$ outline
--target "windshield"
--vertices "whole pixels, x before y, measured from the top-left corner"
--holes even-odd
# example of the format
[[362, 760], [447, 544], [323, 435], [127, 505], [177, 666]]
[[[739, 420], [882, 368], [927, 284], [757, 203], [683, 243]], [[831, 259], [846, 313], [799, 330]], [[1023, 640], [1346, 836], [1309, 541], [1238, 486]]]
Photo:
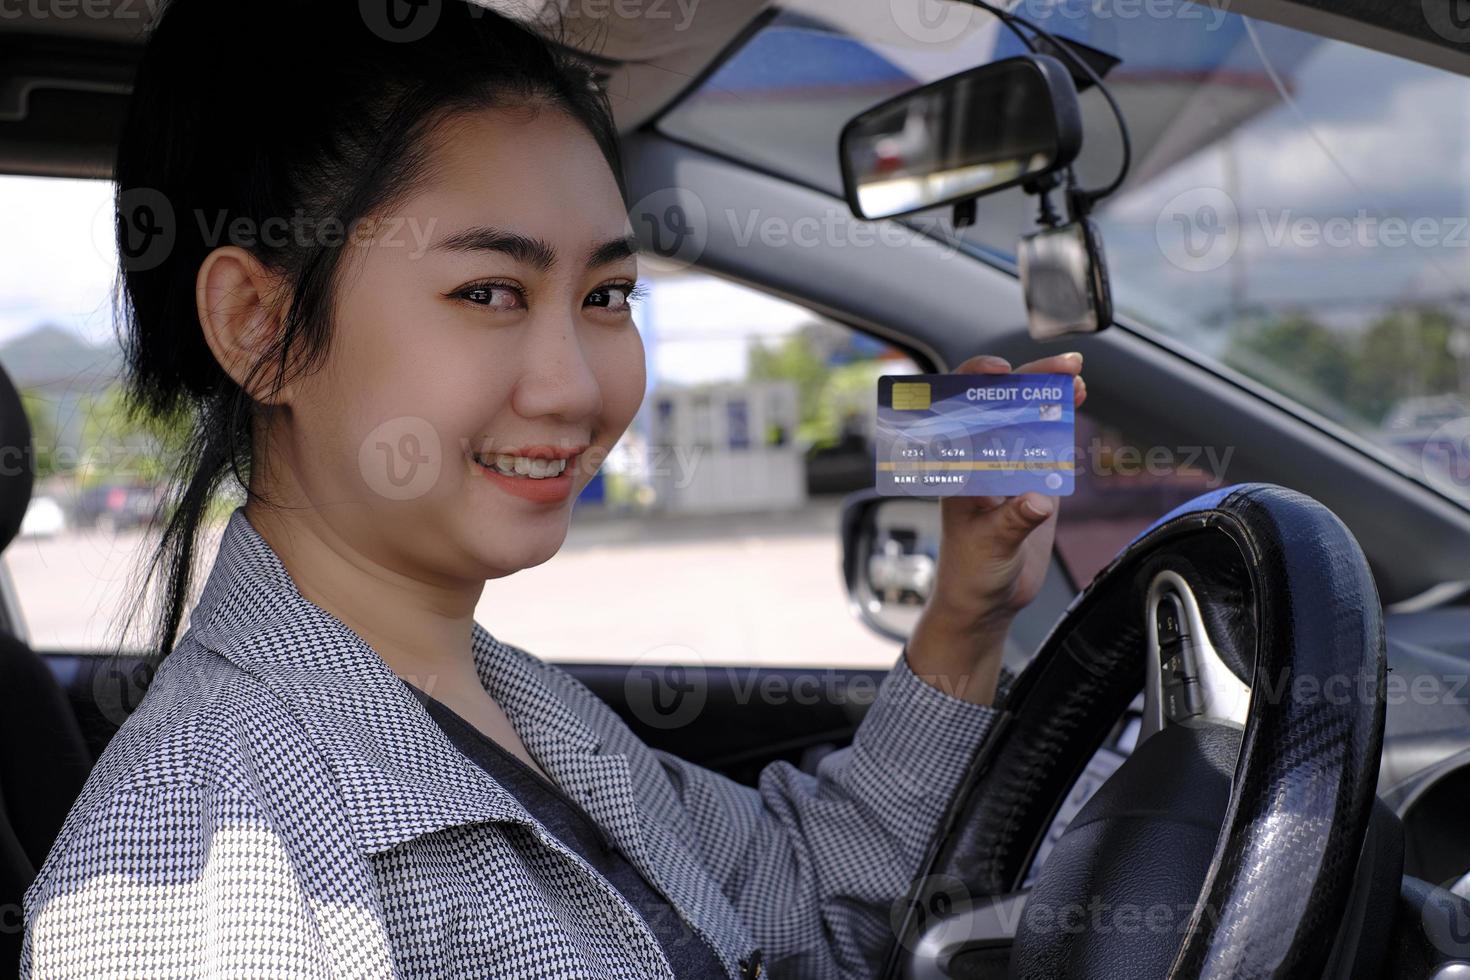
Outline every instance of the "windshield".
[[[1361, 448], [1466, 504], [1470, 498], [1470, 210], [1466, 195], [1470, 158], [1466, 121], [1470, 78], [1190, 2], [1088, 4], [1029, 0], [1016, 11], [1056, 34], [1080, 40], [1121, 60], [1106, 77], [1128, 120], [1134, 151], [1129, 181], [1094, 214], [1105, 240], [1118, 317], [1205, 361], [1237, 370], [1327, 423]], [[841, 187], [835, 152], [837, 133], [849, 116], [897, 91], [1023, 50], [989, 15], [961, 4], [917, 5], [943, 15], [904, 23], [899, 4], [866, 11], [787, 9], [745, 45], [660, 125], [672, 134], [839, 196]], [[1033, 200], [1016, 189], [979, 200], [977, 223], [963, 234], [977, 255], [1006, 266], [1020, 236], [1033, 228]], [[1120, 162], [1116, 125], [1095, 89], [1082, 93], [1087, 138], [1077, 172], [1087, 187], [1108, 183]]]

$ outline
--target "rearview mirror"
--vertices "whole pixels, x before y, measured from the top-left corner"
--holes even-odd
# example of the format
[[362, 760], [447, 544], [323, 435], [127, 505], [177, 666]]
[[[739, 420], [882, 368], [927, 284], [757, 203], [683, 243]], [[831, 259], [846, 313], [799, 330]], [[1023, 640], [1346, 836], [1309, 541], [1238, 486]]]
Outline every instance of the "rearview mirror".
[[850, 495], [845, 502], [842, 519], [843, 566], [845, 580], [852, 609], [867, 626], [884, 637], [902, 641], [909, 636], [932, 589], [937, 566], [941, 530], [939, 505], [936, 499], [881, 496], [870, 490]]
[[1047, 55], [1029, 54], [984, 65], [914, 89], [862, 112], [845, 125], [839, 137], [839, 153], [846, 199], [855, 216], [870, 220], [901, 215], [998, 191], [1065, 167], [1078, 155], [1083, 137], [1075, 83], [1061, 62]]

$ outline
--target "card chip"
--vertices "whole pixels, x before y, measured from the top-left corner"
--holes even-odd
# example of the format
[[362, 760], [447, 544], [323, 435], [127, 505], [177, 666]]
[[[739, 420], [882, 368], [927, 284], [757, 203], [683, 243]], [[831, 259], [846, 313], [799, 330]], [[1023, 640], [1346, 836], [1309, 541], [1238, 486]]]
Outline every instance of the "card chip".
[[892, 409], [897, 410], [928, 410], [931, 405], [931, 389], [929, 383], [903, 383], [895, 382], [892, 386]]

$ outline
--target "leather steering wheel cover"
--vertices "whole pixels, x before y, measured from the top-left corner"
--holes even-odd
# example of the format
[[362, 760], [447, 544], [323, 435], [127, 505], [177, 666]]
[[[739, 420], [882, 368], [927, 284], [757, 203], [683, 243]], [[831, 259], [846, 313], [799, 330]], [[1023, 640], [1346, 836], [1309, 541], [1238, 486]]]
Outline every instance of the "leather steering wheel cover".
[[980, 750], [935, 859], [934, 872], [957, 877], [975, 894], [1001, 894], [1015, 890], [1068, 789], [1143, 683], [1142, 597], [1154, 570], [1184, 564], [1201, 605], [1231, 606], [1207, 618], [1212, 640], [1228, 662], [1239, 655], [1267, 685], [1255, 685], [1225, 821], [1195, 910], [1169, 976], [1180, 979], [1319, 976], [1327, 961], [1355, 870], [1374, 799], [1385, 712], [1385, 652], [1381, 605], [1367, 562], [1351, 533], [1329, 510], [1302, 494], [1267, 484], [1247, 484], [1208, 495], [1171, 512], [1136, 539], [1077, 597], [1010, 690], [992, 733]]

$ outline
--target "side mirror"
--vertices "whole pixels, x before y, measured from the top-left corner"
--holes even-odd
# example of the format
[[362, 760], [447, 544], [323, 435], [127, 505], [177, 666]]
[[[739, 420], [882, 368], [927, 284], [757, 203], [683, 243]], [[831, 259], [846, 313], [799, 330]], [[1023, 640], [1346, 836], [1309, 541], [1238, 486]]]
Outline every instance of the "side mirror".
[[845, 500], [841, 523], [844, 578], [852, 609], [867, 626], [883, 636], [900, 641], [907, 640], [932, 589], [936, 571], [941, 529], [938, 499], [881, 496], [871, 489], [852, 494]]
[[854, 216], [869, 220], [897, 216], [1005, 189], [1065, 167], [1078, 155], [1082, 140], [1081, 116], [1074, 80], [1060, 61], [1047, 55], [1029, 54], [984, 65], [914, 89], [862, 112], [845, 125], [839, 137], [839, 154], [846, 198]]

